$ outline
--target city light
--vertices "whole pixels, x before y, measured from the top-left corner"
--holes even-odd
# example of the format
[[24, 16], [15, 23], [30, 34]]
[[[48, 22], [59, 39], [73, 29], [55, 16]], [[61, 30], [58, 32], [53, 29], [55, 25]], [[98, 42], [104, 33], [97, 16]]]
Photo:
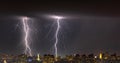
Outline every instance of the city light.
[[5, 61], [4, 59], [3, 63], [7, 63], [6, 59]]
[[99, 56], [100, 59], [102, 59], [102, 53], [100, 53]]
[[40, 56], [41, 55], [37, 54], [37, 61], [40, 61]]

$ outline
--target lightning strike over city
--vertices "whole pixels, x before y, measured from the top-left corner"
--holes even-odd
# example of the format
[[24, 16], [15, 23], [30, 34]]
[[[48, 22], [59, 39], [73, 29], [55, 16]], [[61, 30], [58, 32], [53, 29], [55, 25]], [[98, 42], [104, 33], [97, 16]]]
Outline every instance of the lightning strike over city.
[[58, 34], [59, 36], [60, 24], [60, 20], [64, 17], [58, 16], [49, 16], [52, 18], [56, 19], [57, 26], [55, 34], [55, 41], [54, 45], [55, 53], [55, 57], [58, 57], [58, 47], [57, 46], [59, 41], [59, 37]]
[[24, 38], [25, 52], [24, 50], [25, 54], [27, 54], [31, 56], [32, 56], [32, 54], [29, 41], [29, 35], [30, 37], [29, 33], [30, 35], [30, 30], [28, 22], [28, 17], [23, 17], [22, 20], [23, 27], [24, 29], [24, 35], [25, 33]]
[[55, 35], [56, 40], [54, 45], [55, 47], [55, 55], [57, 58], [58, 54], [58, 50], [57, 46], [58, 42], [58, 34], [60, 27], [60, 20], [61, 19], [57, 18], [57, 29]]
[[40, 0], [37, 2], [30, 1], [28, 2], [22, 2], [17, 0], [16, 2], [14, 1], [4, 2], [0, 2], [0, 63], [120, 63], [120, 3], [116, 1], [102, 1], [104, 2], [93, 1], [87, 2], [89, 1], [81, 2], [83, 1], [78, 2], [72, 1], [58, 1], [58, 0], [51, 2], [53, 1], [43, 2], [39, 2]]

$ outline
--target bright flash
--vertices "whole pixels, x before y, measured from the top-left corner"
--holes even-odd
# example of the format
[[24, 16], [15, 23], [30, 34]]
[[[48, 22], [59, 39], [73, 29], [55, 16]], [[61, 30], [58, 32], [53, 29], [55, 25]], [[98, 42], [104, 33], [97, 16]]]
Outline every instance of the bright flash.
[[63, 19], [65, 17], [59, 16], [51, 16], [51, 18], [59, 19]]

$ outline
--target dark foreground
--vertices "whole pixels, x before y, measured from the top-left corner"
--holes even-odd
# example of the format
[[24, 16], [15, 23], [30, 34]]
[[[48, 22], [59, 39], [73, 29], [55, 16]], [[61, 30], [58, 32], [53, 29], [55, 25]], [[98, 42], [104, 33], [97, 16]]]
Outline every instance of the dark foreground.
[[47, 54], [43, 56], [40, 56], [39, 54], [35, 56], [29, 56], [25, 54], [18, 55], [14, 55], [0, 54], [0, 63], [120, 63], [120, 56], [118, 56], [115, 54], [111, 54], [111, 55], [107, 53], [101, 53], [98, 55], [91, 54], [87, 55], [84, 54], [82, 55], [77, 54], [73, 55], [67, 55], [64, 57], [59, 57], [61, 56], [56, 57], [53, 55]]

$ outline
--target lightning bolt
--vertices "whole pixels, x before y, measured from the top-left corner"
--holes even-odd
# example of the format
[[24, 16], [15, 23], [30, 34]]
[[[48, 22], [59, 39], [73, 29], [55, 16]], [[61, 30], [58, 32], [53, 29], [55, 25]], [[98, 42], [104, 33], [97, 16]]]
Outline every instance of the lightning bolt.
[[25, 44], [24, 42], [25, 46], [25, 52], [24, 50], [25, 54], [27, 54], [31, 56], [32, 56], [31, 48], [30, 47], [30, 43], [28, 41], [29, 35], [29, 31], [30, 29], [28, 23], [28, 18], [27, 17], [23, 17], [22, 23], [24, 28], [24, 34], [25, 32], [24, 40]]
[[58, 57], [58, 50], [57, 46], [58, 42], [58, 35], [60, 27], [60, 18], [57, 18], [57, 27], [55, 35], [55, 40], [56, 38], [54, 46], [55, 48], [55, 57]]

